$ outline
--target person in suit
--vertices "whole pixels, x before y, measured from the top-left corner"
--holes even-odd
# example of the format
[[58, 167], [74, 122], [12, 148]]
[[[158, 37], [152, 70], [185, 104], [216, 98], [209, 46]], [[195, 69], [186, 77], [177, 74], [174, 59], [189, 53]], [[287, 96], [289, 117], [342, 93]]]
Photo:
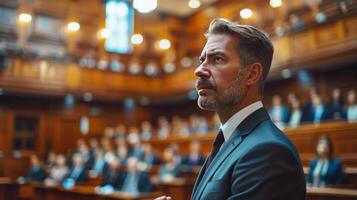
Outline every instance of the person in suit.
[[142, 146], [143, 152], [142, 157], [141, 155], [140, 161], [146, 164], [148, 168], [150, 168], [154, 165], [158, 165], [160, 162], [158, 155], [153, 151], [152, 146], [148, 143], [144, 143]]
[[[191, 196], [191, 200], [263, 200], [279, 200], [283, 199], [296, 200], [305, 200], [306, 184], [303, 170], [297, 150], [289, 139], [274, 125], [261, 101], [264, 83], [270, 68], [273, 52], [273, 46], [271, 40], [261, 31], [249, 25], [240, 25], [221, 19], [212, 20], [206, 35], [207, 41], [200, 57], [200, 63], [194, 73], [198, 77], [196, 88], [198, 92], [198, 105], [201, 109], [217, 112], [221, 122], [221, 126], [215, 140], [210, 154], [197, 177]], [[172, 199], [164, 196], [157, 199]]]
[[356, 96], [356, 92], [353, 90], [349, 90], [347, 94], [347, 105], [345, 109], [344, 116], [345, 114], [344, 118], [347, 119], [348, 122], [357, 122], [357, 107]]
[[286, 121], [287, 123], [288, 117], [288, 112], [287, 108], [283, 105], [281, 101], [281, 97], [278, 95], [274, 95], [272, 99], [272, 106], [269, 111], [269, 114], [275, 124], [278, 128], [283, 129], [285, 126]]
[[122, 178], [123, 173], [121, 169], [121, 165], [119, 160], [118, 160], [113, 157], [109, 163], [108, 162], [108, 167], [106, 167], [106, 169], [103, 173], [103, 181], [101, 185], [101, 187], [105, 187], [109, 186], [113, 188], [115, 190], [119, 190], [120, 188], [120, 182]]
[[139, 170], [138, 165], [138, 159], [135, 157], [129, 157], [128, 160], [126, 172], [123, 172], [123, 174], [120, 178], [118, 185], [118, 189], [122, 192], [133, 194], [143, 193], [152, 191], [152, 184], [150, 180], [150, 177], [148, 172]]
[[192, 141], [190, 144], [190, 153], [186, 156], [183, 158], [182, 165], [189, 168], [192, 168], [203, 165], [205, 160], [205, 158], [201, 151], [201, 144], [197, 141]]
[[306, 111], [306, 113], [305, 117], [303, 121], [306, 122], [311, 122], [315, 124], [317, 124], [321, 123], [321, 122], [329, 119], [329, 116], [328, 111], [323, 103], [321, 99], [318, 95], [312, 97], [312, 107], [311, 109]]
[[31, 164], [31, 168], [30, 169], [26, 175], [25, 178], [26, 182], [43, 182], [46, 177], [46, 175], [45, 171], [41, 165], [39, 159], [37, 155], [31, 155], [30, 160]]
[[331, 119], [336, 120], [340, 120], [343, 118], [344, 114], [344, 102], [341, 96], [341, 92], [340, 89], [336, 88], [334, 90], [333, 88], [331, 95], [331, 99], [328, 105], [327, 106], [328, 115]]
[[344, 174], [341, 160], [333, 158], [333, 145], [330, 138], [327, 136], [321, 136], [318, 141], [317, 148], [316, 147], [317, 153], [317, 158], [311, 161], [308, 173], [307, 180], [308, 186], [318, 187], [335, 186], [342, 185], [343, 181]]
[[296, 127], [300, 125], [302, 119], [303, 113], [303, 111], [300, 106], [300, 103], [299, 99], [296, 98], [291, 100], [291, 109], [289, 113], [288, 126], [291, 127]]
[[163, 153], [163, 160], [164, 162], [160, 165], [159, 169], [158, 176], [159, 181], [166, 182], [168, 182], [173, 181], [173, 180], [181, 175], [180, 166], [180, 164], [175, 155], [175, 151], [173, 147], [170, 146], [166, 148]]
[[88, 179], [88, 175], [84, 159], [80, 153], [75, 153], [73, 156], [72, 161], [73, 159], [73, 165], [69, 172], [65, 178], [64, 181], [68, 181], [68, 179], [70, 179], [74, 181], [76, 183], [83, 183]]

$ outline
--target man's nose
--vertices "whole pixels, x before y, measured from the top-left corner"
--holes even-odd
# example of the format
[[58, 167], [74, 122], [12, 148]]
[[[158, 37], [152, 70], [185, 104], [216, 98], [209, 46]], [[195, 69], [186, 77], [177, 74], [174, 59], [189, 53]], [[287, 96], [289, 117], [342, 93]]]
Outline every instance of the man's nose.
[[203, 78], [208, 79], [210, 76], [210, 71], [205, 67], [204, 63], [201, 63], [196, 69], [194, 73], [195, 75], [196, 76], [200, 78]]

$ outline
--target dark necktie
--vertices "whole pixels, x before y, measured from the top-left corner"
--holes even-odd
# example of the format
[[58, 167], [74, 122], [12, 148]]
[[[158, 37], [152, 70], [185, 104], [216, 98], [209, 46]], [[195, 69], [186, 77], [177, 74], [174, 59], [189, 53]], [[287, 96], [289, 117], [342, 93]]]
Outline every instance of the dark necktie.
[[222, 130], [220, 130], [216, 137], [214, 142], [213, 145], [210, 155], [207, 162], [207, 169], [208, 167], [211, 163], [216, 155], [220, 149], [220, 148], [224, 142], [225, 141]]

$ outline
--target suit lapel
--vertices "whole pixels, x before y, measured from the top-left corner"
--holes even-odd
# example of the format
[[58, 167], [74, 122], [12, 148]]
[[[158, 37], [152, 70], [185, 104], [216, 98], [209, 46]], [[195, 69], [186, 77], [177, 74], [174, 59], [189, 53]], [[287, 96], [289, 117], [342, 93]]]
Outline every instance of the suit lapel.
[[206, 164], [207, 160], [202, 168], [193, 190], [192, 199], [196, 200], [201, 198], [204, 189], [215, 173], [218, 169], [235, 149], [239, 146], [243, 140], [245, 136], [249, 134], [255, 127], [263, 121], [269, 119], [269, 115], [263, 107], [254, 112], [245, 119], [242, 122], [233, 133], [229, 139], [222, 146], [220, 150], [206, 170]]

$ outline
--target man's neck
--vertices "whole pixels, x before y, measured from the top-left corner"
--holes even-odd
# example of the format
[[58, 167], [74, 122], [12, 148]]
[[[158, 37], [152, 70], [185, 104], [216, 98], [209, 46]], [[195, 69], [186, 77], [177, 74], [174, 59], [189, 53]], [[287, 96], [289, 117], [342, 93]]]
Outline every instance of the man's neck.
[[221, 124], [225, 124], [233, 115], [241, 110], [247, 106], [253, 103], [262, 100], [259, 98], [254, 98], [253, 100], [249, 100], [245, 101], [244, 100], [235, 106], [229, 107], [226, 108], [218, 111], [217, 112], [221, 122]]

